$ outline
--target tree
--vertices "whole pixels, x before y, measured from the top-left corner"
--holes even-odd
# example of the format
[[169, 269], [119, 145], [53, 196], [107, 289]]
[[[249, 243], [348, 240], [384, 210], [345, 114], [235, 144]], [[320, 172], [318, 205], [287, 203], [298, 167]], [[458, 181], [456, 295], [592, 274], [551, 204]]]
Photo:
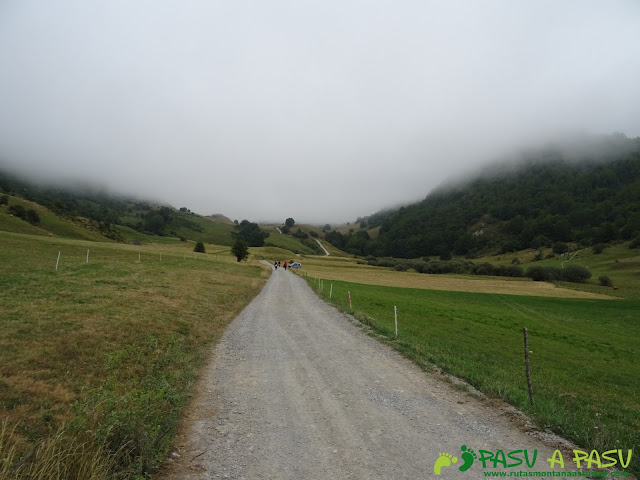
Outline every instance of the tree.
[[231, 253], [235, 256], [238, 262], [246, 259], [249, 256], [247, 244], [241, 239], [239, 237], [234, 244], [231, 249]]
[[248, 246], [257, 247], [264, 246], [264, 241], [269, 235], [269, 233], [259, 228], [258, 224], [243, 220], [240, 224], [235, 227], [237, 231], [235, 234], [236, 238], [242, 239]]
[[34, 224], [40, 223], [40, 219], [39, 215], [37, 211], [33, 209], [28, 209], [26, 212], [26, 220], [31, 223]]
[[287, 218], [285, 222], [285, 225], [290, 228], [295, 224], [295, 222], [293, 218]]
[[144, 229], [149, 232], [154, 233], [152, 234], [162, 235], [165, 225], [165, 220], [163, 216], [156, 212], [150, 212], [145, 216], [144, 223]]
[[203, 242], [199, 241], [195, 244], [194, 251], [194, 252], [201, 253], [205, 253], [205, 247]]

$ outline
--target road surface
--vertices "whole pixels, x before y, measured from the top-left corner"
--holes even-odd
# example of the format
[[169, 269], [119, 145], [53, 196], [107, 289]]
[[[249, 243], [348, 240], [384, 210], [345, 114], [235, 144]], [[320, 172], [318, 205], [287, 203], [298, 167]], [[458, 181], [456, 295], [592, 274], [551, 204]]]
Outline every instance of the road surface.
[[[437, 374], [425, 372], [368, 334], [352, 320], [320, 300], [297, 274], [279, 268], [273, 274], [260, 294], [231, 324], [217, 347], [203, 383], [185, 437], [180, 440], [168, 478], [197, 479], [449, 479], [482, 478], [484, 470], [480, 461], [472, 458], [468, 472], [459, 471], [460, 466], [468, 464], [469, 456], [463, 458], [464, 450], [487, 451], [539, 450], [533, 471], [549, 471], [547, 460], [555, 449], [542, 442], [537, 435], [517, 426], [505, 408], [495, 408], [454, 387]], [[433, 470], [439, 460], [439, 476]]]

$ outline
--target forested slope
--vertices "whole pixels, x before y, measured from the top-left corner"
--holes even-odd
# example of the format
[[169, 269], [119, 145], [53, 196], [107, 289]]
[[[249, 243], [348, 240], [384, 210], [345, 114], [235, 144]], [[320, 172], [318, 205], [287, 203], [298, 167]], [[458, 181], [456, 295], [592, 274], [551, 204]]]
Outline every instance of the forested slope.
[[[354, 254], [408, 258], [435, 256], [465, 255], [471, 258], [486, 252], [506, 252], [551, 245], [555, 242], [575, 242], [584, 246], [635, 238], [640, 232], [640, 138], [632, 139], [617, 136], [602, 138], [597, 146], [591, 145], [579, 153], [560, 149], [548, 148], [522, 156], [503, 170], [493, 166], [472, 180], [432, 192], [422, 201], [382, 216], [379, 235], [372, 240], [363, 229], [343, 236], [330, 231], [327, 240]], [[369, 222], [368, 229], [375, 225]]]

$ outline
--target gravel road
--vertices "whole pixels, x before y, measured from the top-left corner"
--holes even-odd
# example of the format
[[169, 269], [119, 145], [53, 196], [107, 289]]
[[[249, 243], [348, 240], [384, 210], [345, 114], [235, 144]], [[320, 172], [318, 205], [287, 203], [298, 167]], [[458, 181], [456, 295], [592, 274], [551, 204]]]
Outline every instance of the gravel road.
[[[169, 478], [196, 479], [436, 479], [482, 478], [483, 466], [477, 459], [467, 472], [458, 469], [463, 463], [461, 445], [473, 450], [539, 450], [533, 471], [549, 471], [547, 460], [555, 448], [541, 441], [538, 436], [515, 424], [507, 410], [493, 407], [456, 388], [435, 373], [426, 373], [388, 347], [368, 335], [352, 320], [317, 298], [302, 279], [290, 272], [278, 268], [252, 303], [232, 322], [215, 351], [191, 416], [191, 420], [170, 468]], [[459, 459], [458, 463], [442, 467], [441, 475], [434, 474], [434, 466], [441, 453], [449, 453]]]

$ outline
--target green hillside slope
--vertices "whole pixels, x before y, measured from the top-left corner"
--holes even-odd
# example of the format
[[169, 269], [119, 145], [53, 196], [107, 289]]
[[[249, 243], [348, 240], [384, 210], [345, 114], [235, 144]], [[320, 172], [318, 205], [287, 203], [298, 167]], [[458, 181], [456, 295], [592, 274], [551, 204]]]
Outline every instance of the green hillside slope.
[[[371, 217], [365, 228], [344, 235], [330, 231], [326, 238], [337, 246], [352, 254], [412, 258], [431, 256], [448, 257], [452, 254], [473, 258], [486, 253], [509, 252], [530, 248], [550, 247], [557, 242], [574, 242], [581, 247], [636, 238], [640, 233], [640, 138], [630, 139], [613, 135], [585, 145], [581, 153], [570, 153], [560, 148], [550, 148], [527, 154], [524, 158], [513, 161], [508, 169], [492, 168], [490, 172], [465, 183], [431, 192], [422, 202], [402, 208], [392, 214]], [[374, 227], [376, 218], [381, 222], [379, 234], [373, 238], [365, 231]]]

